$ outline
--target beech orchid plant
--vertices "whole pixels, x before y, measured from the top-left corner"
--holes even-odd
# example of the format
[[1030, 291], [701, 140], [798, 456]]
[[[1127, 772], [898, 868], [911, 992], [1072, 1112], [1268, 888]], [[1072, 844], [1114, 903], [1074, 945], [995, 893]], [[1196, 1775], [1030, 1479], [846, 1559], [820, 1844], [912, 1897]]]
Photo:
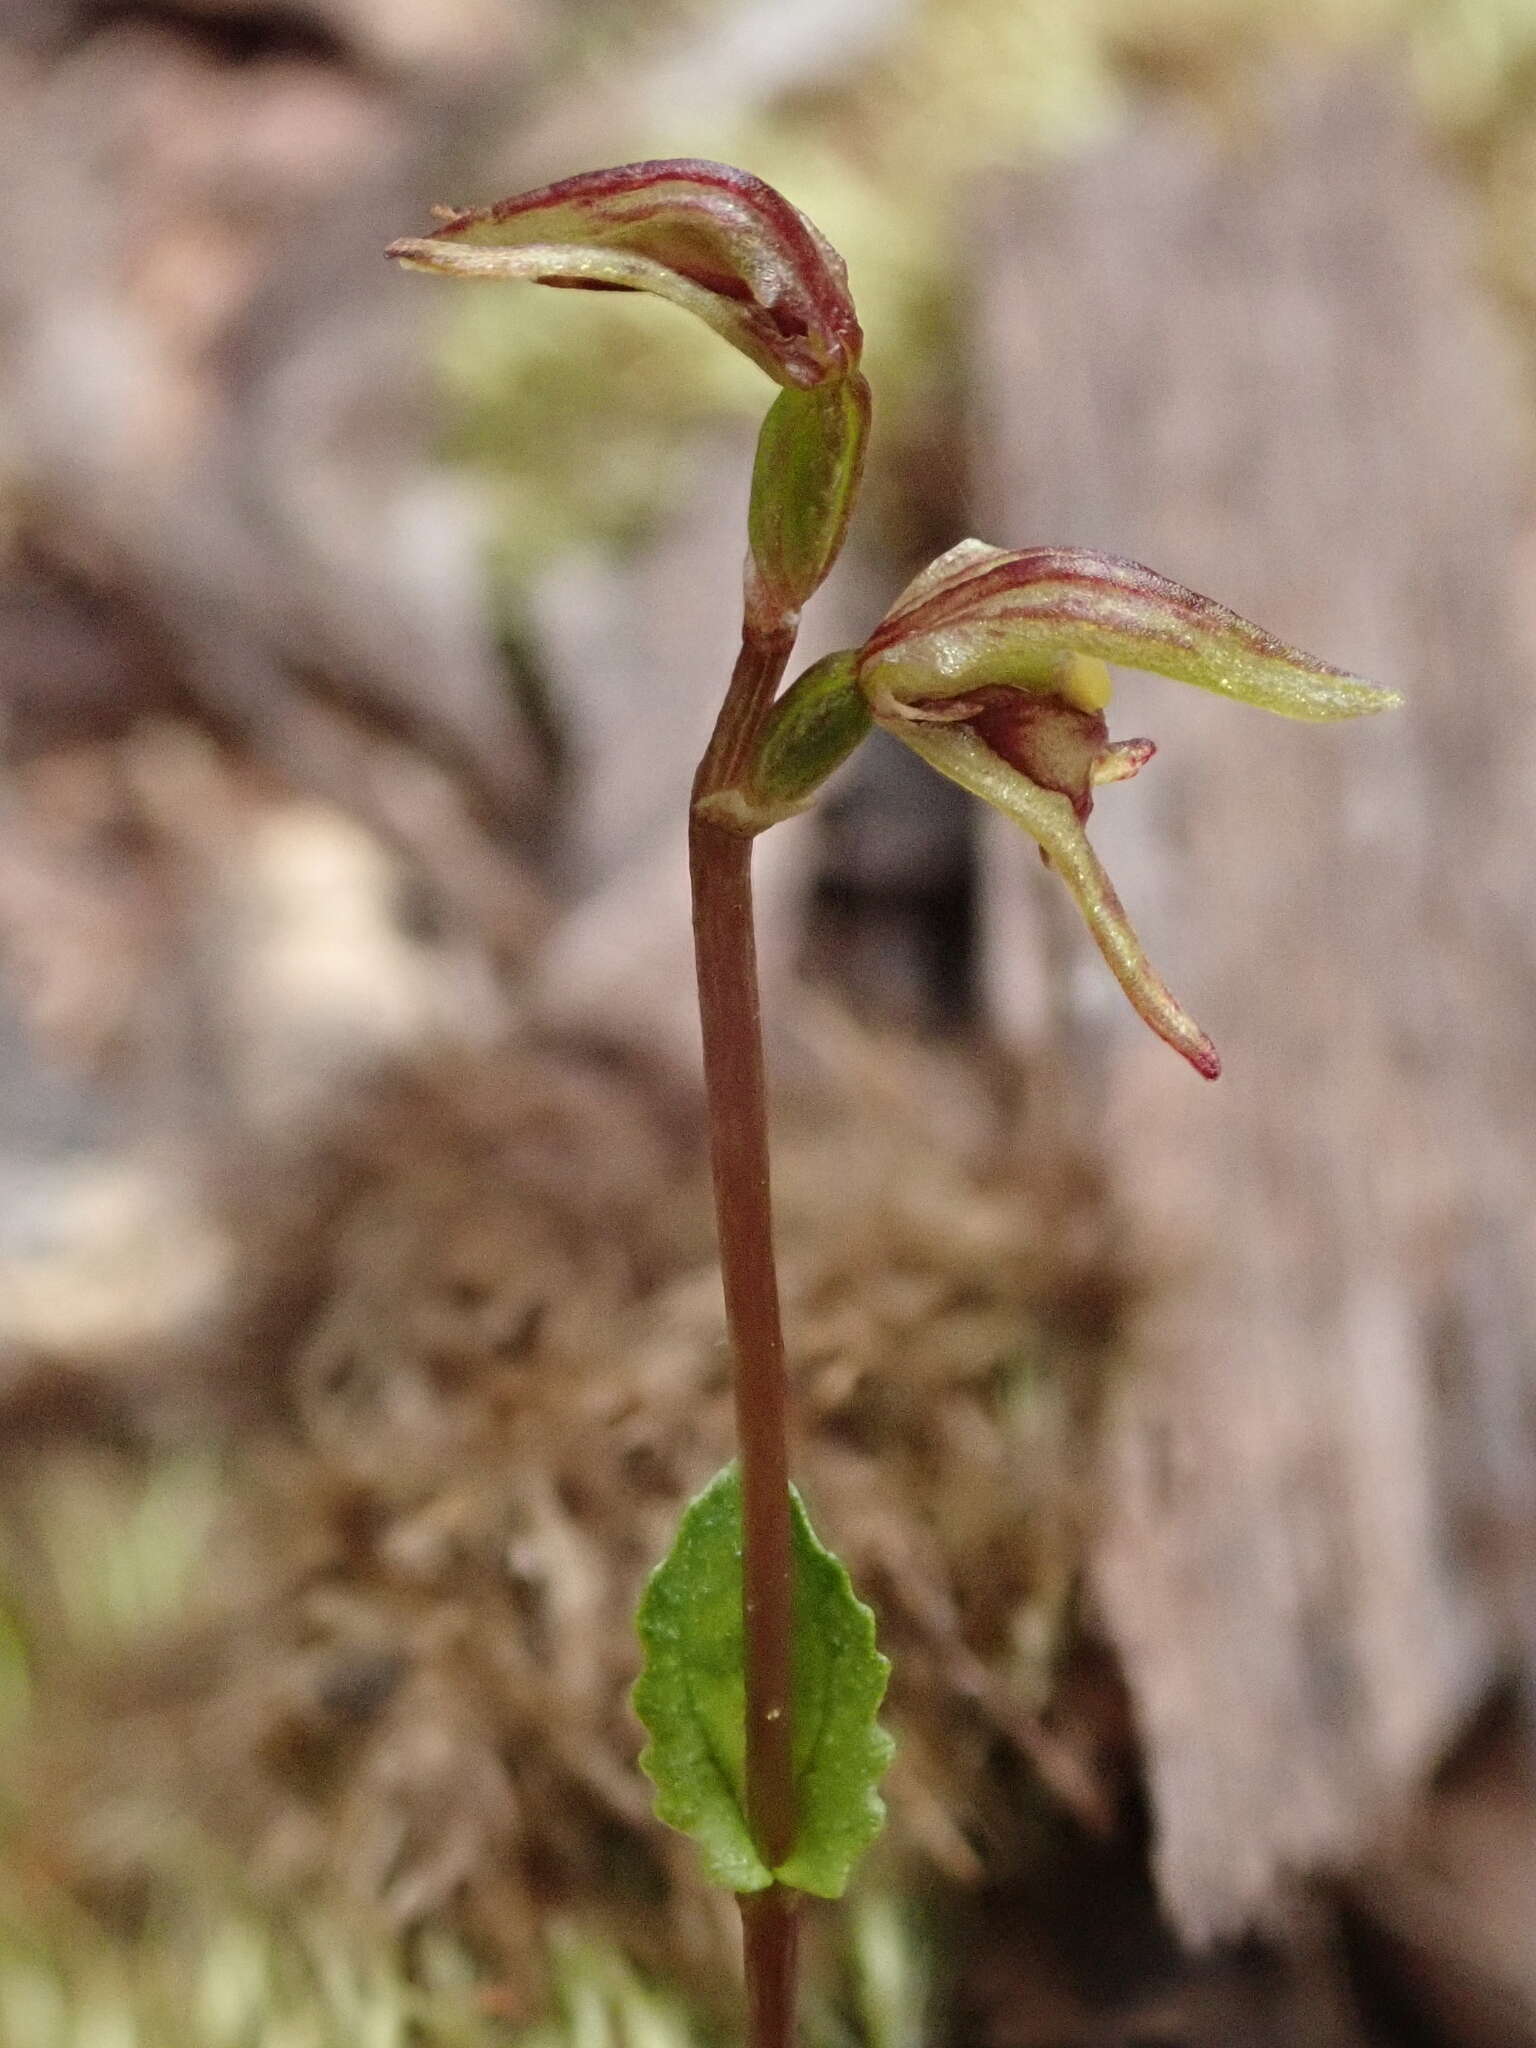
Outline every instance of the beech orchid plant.
[[735, 1371], [738, 1457], [686, 1511], [673, 1550], [651, 1578], [638, 1615], [646, 1662], [634, 1695], [661, 1818], [695, 1837], [709, 1876], [740, 1897], [751, 2048], [784, 2048], [793, 2039], [797, 1906], [802, 1895], [837, 1896], [884, 1817], [877, 1789], [891, 1746], [875, 1721], [886, 1678], [870, 1614], [814, 1534], [788, 1477], [787, 1393], [773, 1248], [749, 865], [754, 836], [800, 810], [875, 725], [1024, 829], [1068, 888], [1106, 962], [1140, 1016], [1208, 1079], [1221, 1070], [1215, 1047], [1155, 974], [1084, 831], [1098, 787], [1134, 776], [1155, 752], [1150, 739], [1109, 739], [1110, 663], [1148, 670], [1293, 718], [1329, 721], [1392, 707], [1396, 696], [1288, 646], [1216, 603], [1134, 562], [1075, 548], [1002, 549], [964, 539], [915, 578], [860, 647], [829, 655], [782, 688], [803, 607], [838, 558], [861, 475], [871, 413], [860, 331], [842, 260], [805, 216], [757, 177], [723, 164], [675, 159], [589, 172], [485, 208], [443, 214], [430, 236], [396, 242], [387, 253], [410, 268], [463, 278], [654, 294], [695, 314], [780, 387], [761, 428], [751, 485], [741, 649], [692, 791], [689, 840], [697, 972], [723, 1285]]

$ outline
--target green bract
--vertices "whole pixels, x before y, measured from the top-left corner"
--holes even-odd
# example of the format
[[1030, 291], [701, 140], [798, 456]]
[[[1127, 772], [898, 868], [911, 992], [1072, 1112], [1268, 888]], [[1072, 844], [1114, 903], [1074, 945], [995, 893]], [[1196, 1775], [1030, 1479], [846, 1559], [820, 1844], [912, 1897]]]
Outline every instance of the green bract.
[[784, 610], [797, 610], [819, 586], [840, 551], [862, 472], [870, 414], [870, 388], [858, 372], [807, 390], [787, 388], [776, 399], [764, 422], [757, 449], [749, 508], [749, 545], [755, 568], [773, 602]]
[[706, 816], [734, 830], [752, 835], [805, 809], [823, 783], [869, 733], [873, 716], [857, 681], [854, 651], [831, 654], [807, 669], [773, 704], [744, 785], [700, 800], [699, 807]]
[[744, 1804], [744, 1690], [740, 1483], [734, 1464], [720, 1473], [686, 1511], [671, 1551], [649, 1580], [637, 1618], [646, 1661], [632, 1698], [650, 1739], [640, 1763], [656, 1785], [659, 1818], [695, 1839], [711, 1881], [737, 1892], [755, 1892], [776, 1881], [825, 1898], [841, 1895], [856, 1860], [883, 1825], [884, 1807], [877, 1790], [893, 1745], [875, 1721], [890, 1667], [875, 1647], [874, 1616], [854, 1595], [845, 1568], [817, 1540], [798, 1495], [793, 1494], [794, 1602], [793, 1740], [798, 1825], [792, 1853], [770, 1872], [753, 1845]]

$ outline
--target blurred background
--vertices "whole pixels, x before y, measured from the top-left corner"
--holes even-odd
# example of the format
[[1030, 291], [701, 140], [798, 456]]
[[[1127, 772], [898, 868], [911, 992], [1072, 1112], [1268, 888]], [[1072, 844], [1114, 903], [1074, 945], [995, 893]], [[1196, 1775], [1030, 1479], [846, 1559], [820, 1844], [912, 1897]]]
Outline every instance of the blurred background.
[[1526, 1711], [1536, 1680], [1536, 1244], [1532, 383], [1536, 338], [1536, 7], [1531, 0], [118, 0], [8, 0], [0, 12], [0, 2040], [6, 2048], [687, 2048], [733, 2035], [733, 1917], [649, 1816], [627, 1704], [637, 1586], [730, 1440], [688, 986], [681, 806], [734, 649], [748, 462], [769, 386], [669, 308], [399, 275], [380, 250], [429, 218], [583, 168], [656, 154], [726, 157], [778, 183], [847, 256], [877, 401], [873, 466], [848, 553], [806, 621], [802, 658], [862, 639], [906, 577], [957, 538], [1086, 544], [1141, 558], [1410, 700], [1360, 731], [1295, 729], [1167, 684], [1121, 679], [1114, 730], [1160, 740], [1152, 770], [1100, 804], [1095, 833], [1151, 952], [1227, 1057], [1213, 1090], [1142, 1033], [1027, 846], [878, 738], [760, 857], [784, 1277], [811, 1510], [873, 1604], [893, 1659], [891, 1829], [846, 1906], [812, 1916], [807, 2037], [830, 2048], [1517, 2048], [1536, 2039], [1536, 1815]]

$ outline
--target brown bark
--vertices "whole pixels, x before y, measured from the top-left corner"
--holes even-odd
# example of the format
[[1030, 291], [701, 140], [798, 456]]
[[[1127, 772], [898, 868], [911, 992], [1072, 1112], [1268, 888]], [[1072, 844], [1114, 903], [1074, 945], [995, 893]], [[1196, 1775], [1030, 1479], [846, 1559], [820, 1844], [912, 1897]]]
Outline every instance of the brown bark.
[[1522, 529], [1521, 410], [1508, 348], [1470, 277], [1468, 230], [1395, 94], [1366, 78], [1280, 92], [1267, 133], [1230, 147], [1163, 120], [1043, 184], [1004, 179], [986, 192], [976, 265], [981, 325], [974, 447], [987, 539], [1091, 544], [1149, 561], [1325, 656], [1403, 689], [1407, 711], [1351, 729], [1299, 729], [1167, 684], [1124, 689], [1114, 730], [1155, 734], [1160, 758], [1132, 789], [1105, 791], [1093, 829], [1154, 959], [1220, 1044], [1228, 1074], [1204, 1090], [1130, 1018], [1026, 846], [997, 832], [988, 851], [993, 1010], [1016, 1042], [1066, 1049], [1114, 1180], [1126, 1259], [1150, 1280], [1103, 1448], [1104, 1516], [1093, 1575], [1140, 1717], [1165, 1897], [1186, 1934], [1211, 1937], [1269, 1911], [1288, 1876], [1347, 1861], [1433, 1765], [1500, 1655], [1518, 1650], [1530, 1568], [1514, 1564], [1536, 1472], [1526, 1358], [1536, 1329], [1530, 1286], [1532, 932], [1527, 910], [1532, 674], [1510, 619], [1511, 555]]

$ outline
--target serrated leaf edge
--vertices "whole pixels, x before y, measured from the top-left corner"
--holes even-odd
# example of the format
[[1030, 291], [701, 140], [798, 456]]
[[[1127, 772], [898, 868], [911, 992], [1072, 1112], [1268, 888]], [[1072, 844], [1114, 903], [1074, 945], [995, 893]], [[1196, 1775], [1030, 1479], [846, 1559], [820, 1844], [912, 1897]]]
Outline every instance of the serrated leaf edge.
[[[884, 1827], [887, 1809], [877, 1786], [895, 1751], [894, 1739], [875, 1720], [887, 1688], [891, 1665], [877, 1646], [877, 1618], [872, 1608], [859, 1598], [843, 1560], [818, 1537], [798, 1488], [790, 1487], [796, 1537], [806, 1545], [809, 1568], [827, 1568], [855, 1618], [847, 1652], [870, 1659], [869, 1677], [857, 1706], [864, 1719], [860, 1775], [867, 1777], [859, 1804], [863, 1812], [850, 1808], [849, 1844], [840, 1877], [834, 1883], [819, 1875], [811, 1883], [804, 1865], [815, 1860], [801, 1841], [772, 1875], [788, 1887], [826, 1898], [840, 1897], [859, 1858]], [[796, 1774], [797, 1794], [813, 1779], [832, 1715], [824, 1709], [812, 1747]]]
[[[638, 1764], [656, 1787], [655, 1810], [660, 1820], [692, 1839], [712, 1880], [739, 1894], [760, 1891], [775, 1883], [824, 1899], [840, 1897], [861, 1854], [883, 1829], [887, 1811], [877, 1783], [894, 1754], [894, 1740], [875, 1718], [885, 1695], [891, 1663], [877, 1647], [877, 1621], [873, 1609], [859, 1598], [845, 1563], [818, 1537], [798, 1488], [790, 1488], [797, 1566], [807, 1579], [820, 1571], [834, 1598], [844, 1598], [852, 1620], [840, 1655], [868, 1660], [867, 1678], [850, 1710], [864, 1723], [856, 1773], [862, 1781], [859, 1800], [850, 1802], [836, 1829], [841, 1846], [832, 1851], [801, 1839], [789, 1857], [771, 1871], [753, 1848], [746, 1815], [729, 1770], [710, 1737], [708, 1717], [696, 1708], [693, 1686], [684, 1665], [684, 1696], [705, 1757], [737, 1825], [738, 1840], [729, 1858], [699, 1834], [695, 1801], [684, 1807], [661, 1786], [653, 1767], [658, 1744], [653, 1734], [641, 1753]], [[654, 1589], [676, 1557], [686, 1525], [721, 1492], [732, 1490], [740, 1514], [740, 1478], [734, 1461], [714, 1477], [685, 1508], [672, 1546], [649, 1575], [636, 1615], [648, 1659], [630, 1694], [634, 1711], [650, 1731], [646, 1710], [658, 1682], [653, 1654], [643, 1632]], [[795, 1773], [797, 1791], [812, 1783], [832, 1719], [834, 1685], [826, 1687], [812, 1746]]]
[[[654, 1811], [665, 1824], [690, 1837], [698, 1850], [711, 1880], [736, 1893], [751, 1893], [768, 1888], [774, 1877], [755, 1850], [744, 1808], [729, 1771], [710, 1737], [708, 1719], [696, 1706], [693, 1686], [684, 1666], [684, 1692], [696, 1726], [701, 1732], [701, 1747], [738, 1822], [738, 1837], [729, 1872], [721, 1852], [701, 1838], [697, 1823], [662, 1786], [653, 1768], [658, 1743], [653, 1734], [639, 1755], [639, 1766], [655, 1787]], [[685, 1507], [670, 1548], [649, 1574], [637, 1609], [636, 1622], [648, 1658], [630, 1693], [632, 1708], [650, 1733], [645, 1707], [659, 1682], [644, 1631], [645, 1619], [654, 1590], [677, 1555], [678, 1546], [690, 1520], [708, 1507], [717, 1493], [734, 1488], [739, 1498], [739, 1476], [734, 1460], [715, 1475]]]

